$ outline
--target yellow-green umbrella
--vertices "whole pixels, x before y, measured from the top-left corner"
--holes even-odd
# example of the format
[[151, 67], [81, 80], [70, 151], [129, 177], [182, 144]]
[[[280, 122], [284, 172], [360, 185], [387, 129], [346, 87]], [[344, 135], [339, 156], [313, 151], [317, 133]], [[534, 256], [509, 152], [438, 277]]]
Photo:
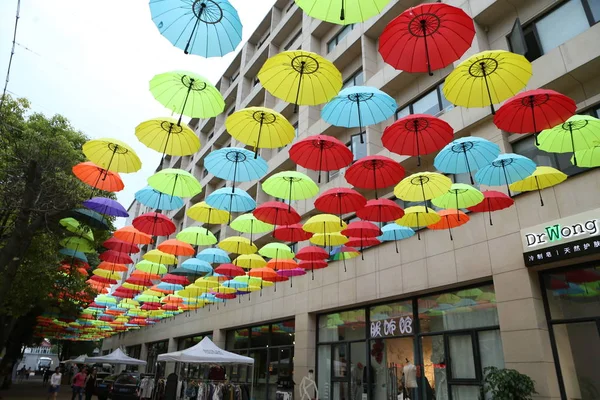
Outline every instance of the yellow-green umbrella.
[[[133, 149], [123, 142], [116, 139], [106, 138], [102, 138], [88, 141], [82, 146], [82, 150], [86, 157], [95, 164], [104, 169], [116, 172], [129, 173], [135, 172], [141, 169], [141, 161]], [[106, 177], [107, 173], [103, 175]]]
[[95, 249], [93, 243], [86, 239], [82, 237], [76, 237], [68, 237], [61, 240], [60, 243], [63, 247], [73, 250], [82, 252], [87, 253], [95, 252]]
[[189, 227], [184, 229], [176, 235], [176, 239], [189, 244], [197, 246], [207, 246], [212, 245], [217, 243], [217, 239], [212, 232], [205, 228], [201, 227]]
[[325, 234], [329, 233], [340, 232], [346, 228], [347, 224], [341, 220], [338, 216], [331, 214], [319, 214], [310, 218], [302, 226], [304, 231], [316, 234]]
[[[422, 201], [426, 203], [427, 200], [433, 199], [446, 194], [452, 185], [452, 181], [446, 176], [442, 174], [433, 172], [420, 172], [408, 176], [398, 183], [394, 189], [394, 195], [398, 198], [407, 201]], [[427, 213], [429, 208], [425, 207]]]
[[94, 241], [93, 233], [90, 228], [71, 217], [60, 219], [59, 223], [68, 231], [74, 233], [78, 236], [86, 239], [90, 241]]
[[456, 105], [469, 108], [490, 106], [492, 114], [496, 114], [493, 106], [513, 96], [526, 86], [532, 75], [532, 65], [524, 56], [503, 50], [493, 50], [478, 53], [461, 62], [448, 76], [444, 83], [443, 92], [447, 100]]
[[[162, 264], [144, 259], [136, 264], [135, 268], [143, 272], [151, 274], [159, 274], [159, 275], [167, 273], [167, 267]], [[153, 256], [150, 256], [154, 259], [157, 259]]]
[[576, 151], [571, 159], [571, 163], [574, 163], [576, 157], [578, 161], [577, 165], [580, 167], [584, 167], [591, 168], [600, 166], [600, 141], [597, 141], [593, 148], [582, 150]]
[[107, 279], [112, 279], [117, 280], [121, 278], [121, 275], [116, 273], [112, 273], [111, 271], [100, 269], [96, 269], [92, 271], [93, 274]]
[[206, 292], [210, 291], [211, 289], [219, 286], [219, 283], [215, 281], [209, 280], [207, 280], [203, 278], [198, 278], [192, 285], [188, 286], [185, 290], [187, 290], [193, 287], [199, 288], [201, 291]]
[[277, 260], [280, 259], [292, 259], [296, 256], [290, 247], [282, 243], [272, 242], [265, 245], [259, 250], [259, 254], [265, 257]]
[[230, 227], [235, 230], [242, 233], [250, 233], [250, 242], [252, 242], [252, 238], [254, 233], [263, 233], [271, 231], [274, 229], [274, 226], [259, 220], [251, 213], [249, 213], [240, 215], [231, 222]]
[[313, 18], [332, 23], [342, 25], [348, 25], [363, 22], [376, 15], [380, 14], [391, 0], [346, 0], [342, 1], [336, 0], [296, 0], [297, 5], [308, 15]]
[[257, 252], [257, 247], [246, 238], [239, 236], [231, 236], [219, 242], [218, 247], [230, 253], [241, 254], [252, 254]]
[[260, 268], [266, 266], [267, 262], [259, 255], [255, 254], [242, 254], [232, 261], [232, 264], [245, 269]]
[[148, 184], [153, 188], [163, 193], [168, 194], [171, 196], [186, 197], [192, 197], [201, 192], [202, 189], [200, 184], [194, 176], [188, 172], [180, 169], [165, 169], [156, 173], [148, 178]]
[[222, 210], [217, 209], [208, 205], [206, 202], [202, 201], [202, 202], [195, 204], [187, 210], [186, 214], [191, 218], [197, 221], [208, 224], [216, 224], [218, 225], [226, 223], [229, 221], [230, 215], [228, 211]]
[[[269, 281], [265, 281], [258, 277], [253, 277], [247, 275], [243, 276], [239, 276], [234, 278], [235, 281], [247, 283], [249, 286], [243, 289], [245, 291], [253, 291], [260, 290], [261, 287], [269, 287], [274, 285], [274, 283]], [[259, 289], [254, 289], [257, 287]], [[254, 287], [251, 289], [249, 288]]]
[[[418, 228], [434, 224], [440, 221], [441, 219], [440, 215], [435, 212], [435, 211], [424, 206], [413, 206], [405, 209], [405, 215], [401, 218], [395, 221], [398, 225], [420, 229]], [[418, 238], [420, 241], [420, 233], [417, 229]]]
[[327, 102], [337, 95], [342, 87], [342, 75], [332, 62], [315, 53], [301, 50], [294, 51], [284, 51], [268, 59], [258, 73], [258, 77], [263, 87], [274, 96], [294, 105], [296, 112], [298, 105], [319, 105]]
[[567, 179], [567, 175], [554, 168], [546, 166], [538, 166], [530, 176], [522, 180], [510, 184], [510, 190], [519, 192], [532, 191], [538, 191], [538, 193], [540, 198], [541, 206], [544, 206], [541, 190], [550, 187], [557, 185]]
[[467, 184], [459, 183], [454, 183], [446, 193], [438, 197], [432, 199], [431, 202], [437, 207], [449, 209], [456, 209], [458, 220], [460, 220], [460, 214], [458, 210], [474, 206], [480, 203], [484, 200], [484, 194], [477, 189]]
[[330, 246], [337, 246], [345, 244], [350, 240], [345, 236], [338, 232], [333, 233], [328, 233], [324, 234], [318, 233], [313, 235], [309, 240], [312, 243], [323, 247]]
[[[319, 193], [319, 188], [314, 181], [305, 174], [295, 171], [282, 171], [284, 172], [277, 173], [268, 178], [262, 185], [263, 192], [275, 197], [288, 200], [290, 204], [292, 200], [302, 200], [310, 198]], [[290, 210], [292, 205], [289, 205], [288, 210]]]
[[156, 118], [145, 121], [141, 123], [136, 127], [135, 132], [136, 136], [143, 144], [152, 149], [162, 153], [161, 164], [163, 162], [165, 154], [176, 156], [184, 156], [196, 153], [200, 148], [200, 142], [198, 137], [186, 124], [179, 124], [176, 119], [169, 117]]
[[259, 148], [279, 148], [291, 143], [295, 137], [295, 129], [283, 115], [271, 109], [264, 107], [249, 107], [236, 112], [229, 116], [226, 120], [225, 125], [228, 132], [232, 137], [245, 144], [254, 147], [255, 155], [255, 159], [257, 157]]
[[171, 265], [177, 264], [177, 258], [173, 255], [163, 252], [157, 249], [155, 249], [150, 251], [143, 255], [143, 259], [155, 263]]
[[149, 289], [147, 289], [142, 293], [143, 295], [154, 296], [161, 298], [164, 296], [164, 293], [155, 290]]
[[600, 120], [588, 115], [574, 115], [565, 122], [550, 129], [543, 130], [538, 136], [538, 148], [547, 152], [554, 153], [567, 153], [574, 152], [572, 163], [578, 167], [577, 156], [577, 152], [585, 150], [591, 149], [600, 142]]

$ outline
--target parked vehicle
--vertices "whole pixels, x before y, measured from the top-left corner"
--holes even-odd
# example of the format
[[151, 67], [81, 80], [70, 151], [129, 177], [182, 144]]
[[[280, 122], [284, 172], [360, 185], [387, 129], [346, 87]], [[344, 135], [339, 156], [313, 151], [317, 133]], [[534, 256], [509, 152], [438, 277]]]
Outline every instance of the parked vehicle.
[[[107, 400], [109, 397], [112, 390], [113, 385], [119, 374], [97, 373], [96, 394], [99, 400]], [[101, 378], [101, 374], [104, 376]]]
[[140, 381], [140, 377], [139, 373], [125, 372], [118, 375], [112, 386], [112, 389], [110, 393], [110, 398], [113, 400], [138, 400], [137, 391]]

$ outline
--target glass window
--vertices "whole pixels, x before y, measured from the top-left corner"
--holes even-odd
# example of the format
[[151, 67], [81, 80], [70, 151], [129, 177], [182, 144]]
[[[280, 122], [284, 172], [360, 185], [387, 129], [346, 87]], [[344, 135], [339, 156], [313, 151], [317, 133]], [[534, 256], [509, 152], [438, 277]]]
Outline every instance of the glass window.
[[250, 328], [251, 333], [250, 340], [250, 348], [259, 347], [266, 347], [269, 345], [269, 341], [270, 325], [263, 325], [261, 326], [257, 326]]
[[228, 350], [245, 349], [249, 347], [249, 340], [248, 342], [249, 332], [247, 328], [242, 329], [234, 330], [227, 332], [227, 337], [226, 341]]
[[367, 146], [365, 134], [363, 132], [363, 143], [361, 143], [360, 134], [351, 135], [351, 139], [347, 146], [351, 151], [353, 155], [353, 162], [363, 157], [367, 156]]
[[332, 51], [347, 34], [354, 29], [354, 24], [350, 24], [343, 27], [327, 44], [327, 51], [328, 53]]
[[559, 273], [555, 273], [545, 274], [543, 280], [548, 300], [548, 305], [552, 319], [559, 320], [577, 318], [600, 317], [600, 271], [596, 268], [582, 268], [569, 270]]
[[319, 392], [319, 398], [324, 399], [329, 399], [330, 395], [330, 388], [331, 366], [331, 346], [327, 345], [318, 346], [318, 374], [317, 385]]
[[463, 334], [459, 335], [453, 335], [449, 336], [449, 355], [451, 370], [453, 379], [475, 379], [476, 377], [474, 357], [473, 351], [472, 336], [469, 334]]
[[370, 337], [384, 337], [405, 335], [414, 333], [413, 326], [413, 312], [412, 301], [405, 301], [401, 302], [376, 306], [370, 308]]
[[440, 84], [413, 102], [397, 110], [395, 115], [397, 119], [413, 114], [427, 114], [437, 116], [452, 109], [453, 105], [445, 98], [442, 91], [443, 87], [443, 83]]
[[300, 29], [289, 41], [284, 47], [285, 50], [289, 50], [291, 47], [302, 34], [302, 29]]
[[549, 166], [557, 169], [570, 176], [586, 170], [586, 168], [581, 168], [573, 165], [571, 162], [572, 153], [548, 153], [540, 149], [535, 146], [535, 138], [530, 136], [512, 144], [513, 152], [522, 155], [531, 159], [539, 166]]
[[365, 309], [358, 309], [360, 310], [348, 311], [319, 316], [319, 342], [329, 342], [349, 340], [359, 340], [365, 338]]
[[502, 342], [500, 332], [500, 330], [489, 330], [487, 331], [482, 331], [478, 332], [479, 352], [481, 359], [481, 363], [482, 369], [493, 366], [493, 367], [502, 368], [504, 367], [504, 358]]
[[294, 320], [278, 323], [272, 325], [271, 341], [270, 345], [272, 346], [293, 345], [295, 337], [295, 321]]
[[198, 335], [196, 336], [180, 338], [178, 340], [178, 345], [177, 350], [184, 350], [193, 346], [197, 344], [206, 336], [207, 336], [212, 339], [212, 335]]
[[362, 68], [357, 71], [351, 76], [345, 80], [342, 89], [353, 86], [359, 86], [364, 84], [364, 74]]
[[444, 335], [436, 335], [434, 336], [425, 336], [421, 337], [421, 343], [424, 367], [424, 379], [426, 383], [425, 387], [431, 389], [435, 395], [435, 399], [448, 399], [448, 393], [446, 363], [447, 361], [445, 352]]

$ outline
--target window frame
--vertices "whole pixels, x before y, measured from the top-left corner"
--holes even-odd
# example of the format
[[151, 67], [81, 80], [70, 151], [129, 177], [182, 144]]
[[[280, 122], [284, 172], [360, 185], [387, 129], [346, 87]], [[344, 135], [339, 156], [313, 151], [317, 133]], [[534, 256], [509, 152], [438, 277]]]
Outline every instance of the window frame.
[[[431, 114], [434, 116], [439, 116], [443, 113], [451, 111], [455, 106], [448, 100], [443, 97], [443, 91], [442, 87], [446, 79], [444, 79], [431, 88], [431, 90], [424, 92], [414, 99], [400, 107], [397, 108], [394, 114], [395, 121], [399, 119], [398, 114], [405, 109], [408, 108], [409, 114], [407, 115], [414, 115], [414, 105], [421, 100], [432, 93], [433, 91], [437, 91], [437, 96], [439, 111], [435, 114]], [[443, 98], [453, 106], [446, 111], [446, 107], [443, 107]]]
[[285, 52], [286, 51], [289, 50], [299, 37], [301, 37], [303, 32], [302, 28], [300, 28], [292, 37], [284, 47]]
[[[355, 24], [347, 24], [349, 25], [345, 25], [340, 29], [339, 29], [333, 37], [328, 41], [327, 42], [326, 47], [327, 45], [327, 54], [331, 53], [339, 44], [340, 41], [345, 37], [353, 30], [354, 30]], [[347, 28], [351, 28], [347, 31], [346, 30]], [[346, 31], [345, 35], [343, 33]], [[332, 43], [334, 45], [331, 47]]]
[[[365, 81], [364, 76], [364, 71], [362, 67], [363, 66], [361, 66], [347, 78], [343, 81], [342, 89], [349, 87], [356, 86], [360, 86], [364, 84]], [[361, 75], [363, 76], [363, 82], [359, 85], [356, 84], [356, 78]], [[352, 85], [346, 85], [351, 82], [352, 82]]]

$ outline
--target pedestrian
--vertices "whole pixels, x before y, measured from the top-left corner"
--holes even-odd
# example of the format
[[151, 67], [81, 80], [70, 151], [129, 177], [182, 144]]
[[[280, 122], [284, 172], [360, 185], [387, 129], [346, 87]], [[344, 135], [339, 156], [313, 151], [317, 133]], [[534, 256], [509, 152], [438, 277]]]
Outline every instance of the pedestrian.
[[96, 382], [96, 368], [92, 368], [94, 369], [88, 369], [88, 374], [85, 381], [85, 400], [91, 400], [93, 395], [95, 394]]
[[48, 391], [48, 400], [53, 399], [51, 400], [56, 400], [59, 390], [61, 383], [62, 378], [62, 374], [60, 373], [60, 369], [58, 366], [55, 370], [54, 374], [50, 377], [50, 385]]
[[50, 377], [52, 374], [50, 368], [48, 368], [44, 370], [43, 377], [43, 387], [44, 387], [48, 384]]
[[83, 396], [85, 387], [86, 375], [85, 370], [81, 369], [73, 378], [72, 383], [72, 395], [71, 400], [75, 400], [77, 395], [77, 400], [83, 400]]
[[27, 368], [25, 378], [28, 380], [30, 376], [31, 372], [31, 368]]
[[26, 366], [23, 366], [19, 371], [18, 375], [19, 377], [19, 382], [23, 381], [24, 378], [26, 374], [27, 370]]

